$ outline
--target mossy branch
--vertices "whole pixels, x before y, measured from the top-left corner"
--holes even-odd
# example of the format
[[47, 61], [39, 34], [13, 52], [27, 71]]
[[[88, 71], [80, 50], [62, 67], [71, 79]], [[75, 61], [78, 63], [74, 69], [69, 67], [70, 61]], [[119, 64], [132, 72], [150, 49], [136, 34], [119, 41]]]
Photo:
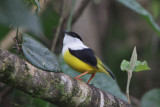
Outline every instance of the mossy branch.
[[117, 107], [129, 107], [128, 103], [120, 99], [93, 86], [90, 86], [83, 82], [78, 80], [76, 80], [69, 76], [65, 74], [61, 73], [57, 73], [44, 71], [33, 66], [29, 63], [15, 55], [5, 50], [0, 49], [0, 81], [10, 86], [18, 89], [25, 92], [34, 97], [36, 97], [52, 103], [60, 106], [71, 107], [78, 107], [76, 106], [83, 107], [112, 107], [110, 106]]

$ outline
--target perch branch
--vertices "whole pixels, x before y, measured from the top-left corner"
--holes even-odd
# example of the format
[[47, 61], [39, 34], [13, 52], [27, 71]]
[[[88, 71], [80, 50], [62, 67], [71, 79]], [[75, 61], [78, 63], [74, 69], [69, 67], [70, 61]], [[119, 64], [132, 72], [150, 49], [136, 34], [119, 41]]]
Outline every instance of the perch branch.
[[0, 49], [0, 81], [10, 86], [18, 89], [25, 92], [34, 97], [36, 97], [60, 106], [71, 107], [78, 107], [76, 106], [83, 107], [129, 107], [128, 103], [116, 97], [97, 88], [93, 86], [90, 86], [83, 82], [72, 78], [65, 74], [61, 73], [57, 73], [44, 71], [35, 67], [29, 63], [15, 55], [5, 50]]

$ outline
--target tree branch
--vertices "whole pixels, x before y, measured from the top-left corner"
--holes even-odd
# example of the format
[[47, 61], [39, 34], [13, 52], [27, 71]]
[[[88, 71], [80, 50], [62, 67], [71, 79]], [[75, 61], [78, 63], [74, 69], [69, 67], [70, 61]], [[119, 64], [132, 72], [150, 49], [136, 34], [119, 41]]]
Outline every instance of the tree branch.
[[129, 107], [128, 103], [120, 99], [93, 86], [90, 86], [83, 82], [72, 78], [65, 74], [61, 73], [57, 73], [44, 71], [33, 66], [29, 63], [15, 55], [7, 51], [0, 49], [0, 81], [12, 87], [14, 87], [20, 90], [25, 92], [34, 97], [37, 97], [44, 100], [60, 106], [71, 107], [83, 106], [84, 107], [112, 107], [110, 106], [117, 107]]

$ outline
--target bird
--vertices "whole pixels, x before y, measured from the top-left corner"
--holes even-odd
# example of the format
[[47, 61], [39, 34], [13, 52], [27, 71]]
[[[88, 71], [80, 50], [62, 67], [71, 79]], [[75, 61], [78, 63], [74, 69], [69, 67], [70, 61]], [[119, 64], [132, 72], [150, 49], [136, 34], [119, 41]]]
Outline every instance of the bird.
[[112, 72], [106, 68], [100, 59], [96, 56], [94, 51], [90, 48], [84, 44], [82, 38], [77, 33], [65, 30], [64, 33], [63, 43], [62, 54], [63, 58], [65, 62], [66, 63], [73, 69], [81, 73], [83, 73], [74, 78], [80, 80], [81, 80], [80, 77], [86, 74], [91, 74], [91, 76], [87, 82], [88, 85], [89, 83], [95, 75], [97, 73], [104, 73], [108, 75], [114, 79], [115, 79], [114, 73], [113, 75]]

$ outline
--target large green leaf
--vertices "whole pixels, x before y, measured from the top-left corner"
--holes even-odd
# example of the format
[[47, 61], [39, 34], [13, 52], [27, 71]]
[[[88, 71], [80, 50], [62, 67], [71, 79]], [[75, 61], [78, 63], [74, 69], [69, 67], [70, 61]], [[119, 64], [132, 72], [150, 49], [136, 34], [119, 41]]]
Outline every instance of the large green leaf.
[[26, 105], [25, 107], [57, 107], [57, 106], [53, 104], [43, 100], [36, 98], [35, 97], [30, 105]]
[[[54, 105], [53, 104], [43, 100], [36, 98], [34, 98], [28, 94], [16, 89], [15, 88], [13, 100], [10, 102], [12, 103], [11, 107], [58, 107]], [[0, 107], [4, 107], [5, 106], [0, 106]]]
[[23, 34], [23, 42], [22, 46], [23, 52], [28, 61], [34, 65], [35, 66], [44, 70], [58, 72], [62, 71], [61, 70], [59, 66], [59, 65], [56, 60], [56, 56], [51, 52], [43, 45], [30, 36], [26, 34]]
[[39, 20], [38, 19], [35, 15], [31, 14], [31, 12], [26, 7], [20, 0], [0, 0], [0, 23], [1, 23], [7, 26], [7, 27], [11, 24], [15, 26], [22, 26], [28, 30], [29, 30], [35, 33], [39, 36], [41, 33], [42, 35], [42, 31]]
[[144, 95], [142, 98], [142, 107], [160, 107], [160, 89], [154, 89], [150, 91], [145, 94]]
[[0, 24], [0, 42], [2, 38], [3, 40], [4, 37], [9, 31], [10, 30], [9, 27], [3, 26], [5, 25]]
[[[117, 97], [122, 99], [126, 101], [127, 101], [126, 97], [125, 96], [121, 91], [116, 81], [117, 80], [114, 80], [109, 76], [105, 74], [101, 73], [97, 73], [95, 77], [91, 80], [90, 84], [92, 84], [97, 87], [103, 90], [103, 91], [111, 93], [113, 95], [117, 96]], [[75, 71], [68, 66], [64, 61], [65, 60], [61, 60], [61, 68], [64, 73], [70, 75], [71, 77], [75, 77], [79, 75], [80, 75], [80, 73], [76, 71]], [[82, 76], [82, 80], [86, 82], [87, 82], [91, 75], [89, 74]]]
[[160, 28], [155, 22], [151, 14], [147, 11], [138, 3], [134, 0], [116, 0], [127, 7], [131, 9], [137, 13], [143, 16], [143, 17], [151, 26], [160, 36]]

